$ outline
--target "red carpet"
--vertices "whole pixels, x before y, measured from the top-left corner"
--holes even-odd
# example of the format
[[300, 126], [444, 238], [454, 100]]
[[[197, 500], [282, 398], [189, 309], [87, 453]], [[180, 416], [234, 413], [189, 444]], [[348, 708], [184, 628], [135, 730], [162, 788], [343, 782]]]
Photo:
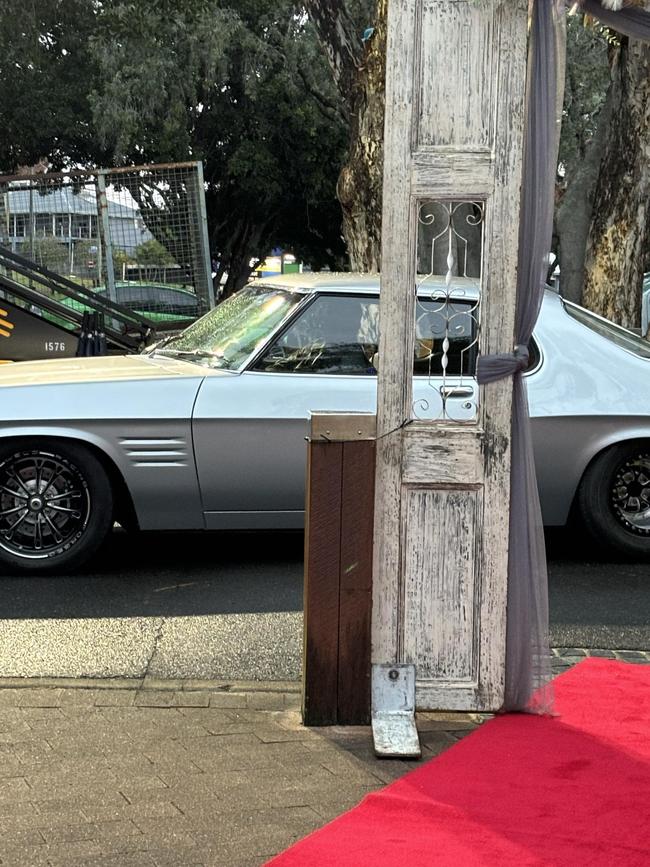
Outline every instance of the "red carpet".
[[581, 867], [650, 867], [650, 667], [590, 658], [555, 680], [556, 718], [515, 715], [496, 717], [442, 755], [387, 787], [366, 797], [360, 805], [269, 862], [275, 867], [393, 867], [497, 865], [563, 865]]

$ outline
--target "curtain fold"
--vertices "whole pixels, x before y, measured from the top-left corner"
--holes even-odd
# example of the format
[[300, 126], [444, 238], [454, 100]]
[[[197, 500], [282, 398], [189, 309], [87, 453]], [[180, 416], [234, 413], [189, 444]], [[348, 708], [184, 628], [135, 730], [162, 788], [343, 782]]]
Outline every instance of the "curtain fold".
[[551, 244], [557, 150], [556, 97], [558, 90], [558, 49], [556, 27], [557, 15], [565, 12], [552, 0], [536, 0], [533, 7], [529, 48], [526, 119], [520, 225], [515, 328], [516, 349], [512, 354], [487, 355], [479, 358], [478, 381], [483, 384], [514, 375], [511, 455], [511, 484], [504, 711], [550, 712], [552, 701], [550, 686], [550, 653], [548, 629], [548, 584], [543, 530], [535, 470], [525, 381], [522, 374], [526, 365], [528, 344], [542, 304], [547, 258]]
[[[556, 99], [562, 92], [561, 79], [564, 66], [563, 19], [569, 0], [533, 0], [527, 80], [527, 109], [522, 188], [516, 304], [515, 352], [480, 357], [478, 367], [478, 380], [481, 385], [513, 375], [512, 450], [504, 711], [550, 712], [552, 705], [549, 638], [548, 633], [548, 585], [543, 529], [536, 478], [525, 380], [522, 375], [527, 361], [527, 347], [542, 304], [547, 259], [552, 239], [554, 192], [561, 111]], [[580, 0], [583, 10], [606, 25], [631, 38], [650, 42], [650, 12], [637, 6], [614, 11], [604, 8], [598, 0]]]

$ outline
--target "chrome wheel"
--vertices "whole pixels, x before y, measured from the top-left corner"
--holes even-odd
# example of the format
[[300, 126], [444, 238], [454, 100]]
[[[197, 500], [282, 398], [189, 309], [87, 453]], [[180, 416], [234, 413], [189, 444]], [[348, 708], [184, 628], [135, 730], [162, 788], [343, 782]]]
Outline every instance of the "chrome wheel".
[[640, 536], [650, 536], [650, 456], [646, 453], [641, 453], [629, 459], [619, 467], [613, 479], [611, 493], [611, 503], [614, 514], [619, 522], [630, 532]]
[[48, 559], [69, 550], [83, 535], [90, 517], [91, 505], [87, 482], [79, 469], [69, 460], [59, 455], [42, 451], [19, 451], [0, 462], [0, 549], [22, 559]]

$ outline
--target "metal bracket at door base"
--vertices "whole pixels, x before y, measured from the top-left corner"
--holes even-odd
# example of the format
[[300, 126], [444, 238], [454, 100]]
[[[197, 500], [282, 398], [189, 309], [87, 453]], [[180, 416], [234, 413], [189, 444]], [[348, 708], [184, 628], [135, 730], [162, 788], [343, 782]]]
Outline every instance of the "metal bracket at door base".
[[378, 757], [399, 758], [420, 758], [421, 750], [415, 720], [415, 666], [410, 664], [372, 664], [372, 730], [375, 753]]

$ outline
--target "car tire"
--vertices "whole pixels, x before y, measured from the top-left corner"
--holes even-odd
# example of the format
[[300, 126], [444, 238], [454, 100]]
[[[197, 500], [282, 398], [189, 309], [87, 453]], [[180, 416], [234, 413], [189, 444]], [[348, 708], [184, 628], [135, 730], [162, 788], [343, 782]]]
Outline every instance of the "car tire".
[[650, 559], [650, 442], [637, 442], [613, 447], [596, 457], [586, 470], [578, 491], [577, 504], [584, 527], [598, 547], [608, 549], [629, 559]]
[[79, 444], [41, 439], [15, 441], [0, 445], [0, 572], [7, 574], [36, 574], [59, 573], [79, 567], [94, 554], [106, 537], [113, 524], [113, 496], [110, 482], [103, 466], [91, 451]]

